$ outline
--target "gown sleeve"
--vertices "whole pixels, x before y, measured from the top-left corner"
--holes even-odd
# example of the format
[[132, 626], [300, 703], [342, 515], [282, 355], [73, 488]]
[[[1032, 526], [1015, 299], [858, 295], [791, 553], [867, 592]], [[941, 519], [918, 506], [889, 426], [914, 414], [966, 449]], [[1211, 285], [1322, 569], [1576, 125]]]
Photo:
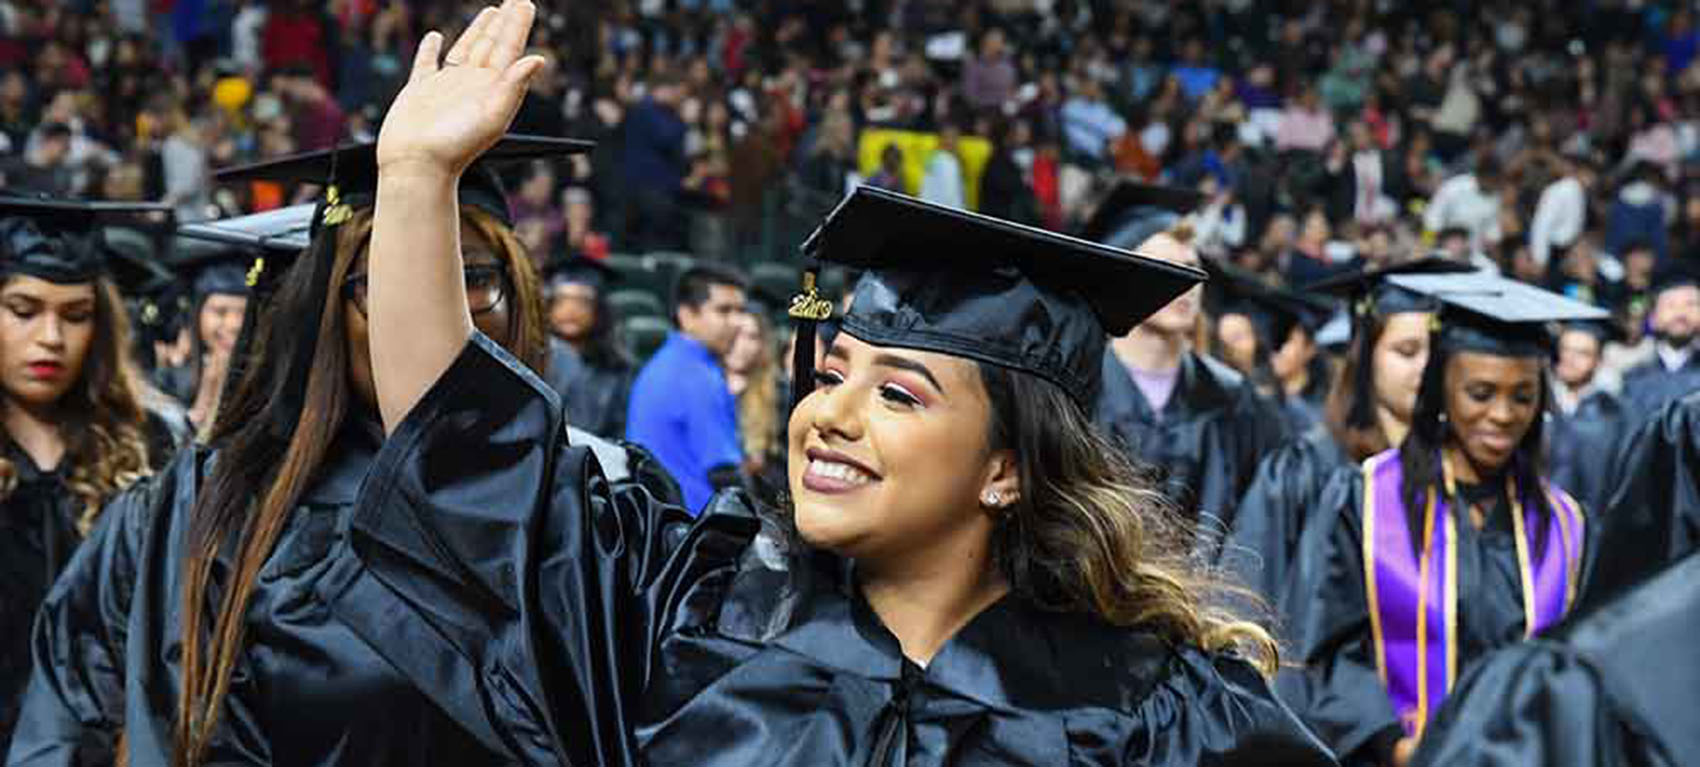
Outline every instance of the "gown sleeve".
[[138, 571], [153, 520], [175, 503], [181, 476], [194, 470], [195, 450], [186, 448], [166, 471], [125, 490], [107, 505], [90, 537], [81, 544], [42, 603], [31, 637], [32, 675], [24, 696], [19, 723], [6, 763], [12, 767], [41, 767], [112, 763], [118, 731], [123, 726], [127, 630]]
[[1290, 710], [1275, 696], [1266, 682], [1247, 662], [1228, 655], [1182, 649], [1177, 652], [1173, 671], [1139, 706], [1135, 714], [1148, 737], [1135, 739], [1122, 764], [1146, 767], [1174, 767], [1204, 765], [1227, 767], [1322, 767], [1337, 764], [1328, 749], [1296, 719]]
[[1217, 556], [1218, 564], [1235, 575], [1281, 614], [1279, 606], [1301, 535], [1314, 508], [1338, 508], [1339, 500], [1325, 504], [1320, 499], [1336, 466], [1322, 450], [1306, 439], [1295, 439], [1267, 456], [1261, 461], [1227, 532], [1227, 539]]
[[1348, 483], [1351, 490], [1335, 494], [1337, 510], [1305, 529], [1281, 603], [1288, 611], [1292, 626], [1289, 646], [1301, 668], [1285, 671], [1278, 682], [1289, 702], [1299, 708], [1300, 715], [1346, 764], [1382, 760], [1403, 732], [1381, 681], [1374, 656], [1364, 581], [1361, 516], [1362, 483], [1350, 468], [1338, 470], [1329, 484]]
[[568, 447], [558, 402], [546, 385], [489, 339], [477, 334], [382, 447], [357, 501], [347, 548], [318, 588], [336, 616], [362, 637], [448, 715], [487, 747], [525, 764], [632, 765], [638, 759], [630, 737], [658, 639], [673, 629], [666, 616], [716, 598], [735, 570], [737, 555], [760, 525], [723, 495], [695, 522], [679, 508], [656, 501], [641, 483], [608, 484], [584, 447]]
[[1678, 763], [1616, 706], [1598, 667], [1562, 643], [1537, 639], [1505, 647], [1467, 670], [1431, 722], [1412, 762], [1413, 766], [1470, 765], [1477, 767], [1520, 767], [1528, 764], [1554, 767], [1604, 767], [1624, 764], [1673, 766]]
[[1592, 520], [1597, 531], [1590, 552], [1589, 568], [1579, 602], [1581, 607], [1598, 606], [1700, 547], [1700, 476], [1694, 467], [1700, 466], [1700, 397], [1688, 397], [1665, 408], [1657, 418], [1647, 420], [1628, 437], [1613, 462], [1615, 479], [1608, 506]]

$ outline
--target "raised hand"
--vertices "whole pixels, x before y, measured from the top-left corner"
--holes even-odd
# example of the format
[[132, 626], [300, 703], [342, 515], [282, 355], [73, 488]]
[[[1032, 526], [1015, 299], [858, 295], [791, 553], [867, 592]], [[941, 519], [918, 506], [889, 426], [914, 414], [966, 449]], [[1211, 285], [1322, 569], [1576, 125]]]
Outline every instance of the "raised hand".
[[528, 81], [545, 63], [541, 56], [522, 56], [535, 16], [535, 5], [529, 0], [506, 0], [500, 8], [488, 7], [481, 11], [438, 64], [444, 37], [436, 31], [429, 32], [419, 45], [408, 82], [396, 98], [380, 130], [377, 157], [380, 170], [394, 173], [414, 169], [436, 174], [457, 175], [504, 134], [526, 94]]

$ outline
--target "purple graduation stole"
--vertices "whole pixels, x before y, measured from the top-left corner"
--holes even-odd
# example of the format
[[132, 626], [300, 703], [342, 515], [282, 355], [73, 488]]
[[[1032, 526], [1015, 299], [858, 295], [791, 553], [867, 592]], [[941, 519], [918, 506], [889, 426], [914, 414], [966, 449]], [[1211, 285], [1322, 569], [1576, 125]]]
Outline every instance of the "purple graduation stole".
[[[1380, 677], [1407, 735], [1419, 735], [1428, 719], [1446, 697], [1458, 674], [1457, 619], [1456, 520], [1449, 501], [1454, 495], [1451, 472], [1442, 459], [1445, 494], [1429, 491], [1422, 517], [1422, 546], [1415, 545], [1401, 494], [1402, 469], [1397, 448], [1364, 461], [1363, 562], [1374, 653]], [[1573, 601], [1579, 580], [1585, 519], [1580, 506], [1564, 492], [1543, 482], [1541, 489], [1554, 512], [1546, 522], [1546, 546], [1535, 561], [1531, 559], [1539, 521], [1535, 509], [1524, 502], [1523, 488], [1511, 487], [1512, 517], [1528, 637], [1561, 620]]]

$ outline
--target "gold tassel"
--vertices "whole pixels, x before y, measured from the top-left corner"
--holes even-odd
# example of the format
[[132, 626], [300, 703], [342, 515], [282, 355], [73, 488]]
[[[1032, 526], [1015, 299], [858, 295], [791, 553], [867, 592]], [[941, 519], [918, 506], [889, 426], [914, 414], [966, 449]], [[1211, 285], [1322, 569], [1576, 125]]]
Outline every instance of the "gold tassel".
[[819, 294], [816, 283], [816, 275], [812, 270], [803, 273], [803, 283], [802, 292], [792, 297], [787, 313], [791, 318], [800, 320], [823, 321], [832, 316], [833, 304]]

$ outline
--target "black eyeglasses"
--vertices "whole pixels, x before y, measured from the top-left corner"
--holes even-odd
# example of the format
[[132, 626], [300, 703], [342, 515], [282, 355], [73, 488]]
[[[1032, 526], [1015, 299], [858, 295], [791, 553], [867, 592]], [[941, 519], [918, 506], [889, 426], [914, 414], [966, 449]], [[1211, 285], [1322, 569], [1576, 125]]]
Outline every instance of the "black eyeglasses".
[[[475, 315], [491, 311], [500, 306], [511, 289], [511, 281], [505, 267], [501, 265], [488, 264], [464, 267], [463, 279], [471, 313]], [[364, 274], [347, 278], [342, 288], [343, 298], [353, 303], [362, 316], [367, 315], [367, 299], [368, 277]]]

